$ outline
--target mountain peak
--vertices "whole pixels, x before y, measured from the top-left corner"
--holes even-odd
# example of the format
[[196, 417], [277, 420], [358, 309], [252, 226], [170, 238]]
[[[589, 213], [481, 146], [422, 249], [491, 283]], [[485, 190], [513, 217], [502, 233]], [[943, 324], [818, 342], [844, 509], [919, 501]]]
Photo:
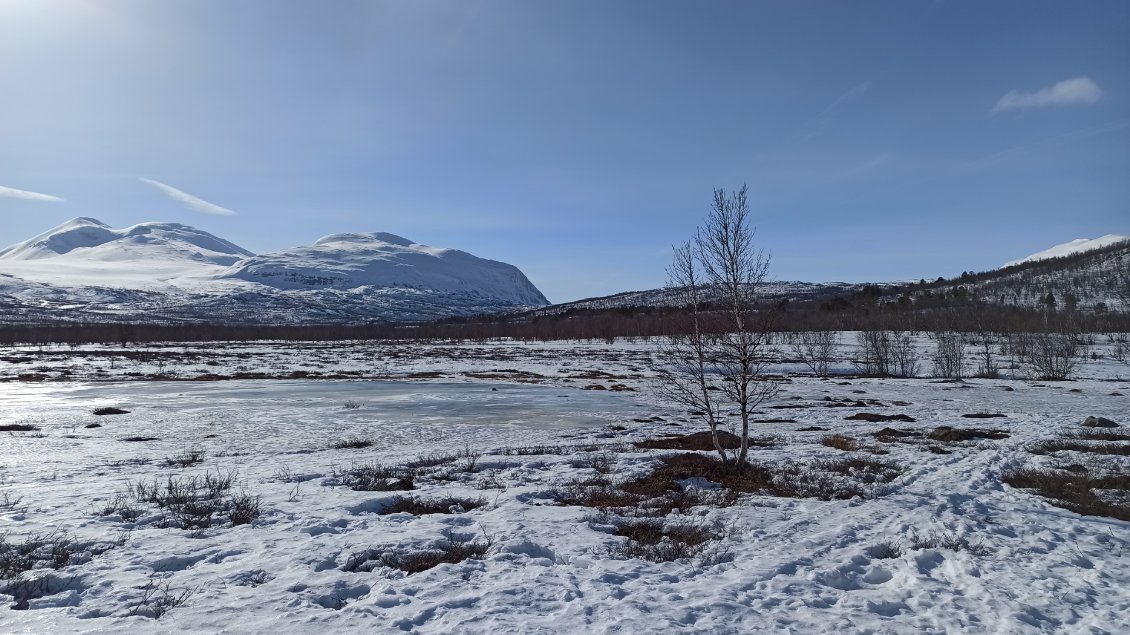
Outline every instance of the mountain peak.
[[76, 217], [56, 227], [54, 231], [68, 227], [72, 227], [92, 225], [93, 226], [109, 228], [110, 226], [97, 219], [90, 217]]
[[333, 234], [322, 237], [314, 243], [315, 247], [328, 245], [336, 243], [353, 243], [362, 244], [379, 242], [402, 247], [410, 247], [416, 243], [413, 241], [394, 234], [383, 232], [369, 232], [367, 233], [345, 233]]
[[166, 261], [189, 260], [227, 266], [252, 253], [234, 244], [201, 230], [183, 224], [155, 222], [142, 223], [123, 229], [115, 229], [96, 219], [88, 217], [77, 217], [28, 240], [0, 251], [0, 260], [37, 260], [64, 257], [77, 257], [105, 262], [114, 261], [141, 261], [155, 259]]

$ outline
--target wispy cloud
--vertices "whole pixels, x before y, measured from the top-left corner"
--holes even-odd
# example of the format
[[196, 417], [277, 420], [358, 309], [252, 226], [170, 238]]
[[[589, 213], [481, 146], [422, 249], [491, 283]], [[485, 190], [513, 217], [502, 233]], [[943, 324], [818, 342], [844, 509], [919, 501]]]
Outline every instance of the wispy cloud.
[[9, 198], [22, 200], [50, 202], [64, 202], [63, 198], [47, 194], [17, 189], [15, 188], [0, 186], [0, 198]]
[[1058, 82], [1051, 86], [1031, 92], [1010, 91], [998, 100], [993, 108], [994, 113], [1017, 109], [1078, 104], [1089, 104], [1097, 102], [1102, 95], [1102, 91], [1094, 81], [1087, 77], [1078, 77]]
[[179, 201], [195, 211], [202, 213], [216, 215], [236, 215], [234, 211], [204, 200], [183, 191], [177, 188], [155, 180], [141, 177], [140, 180], [157, 188], [173, 199]]
[[817, 115], [804, 124], [804, 139], [809, 139], [823, 132], [830, 127], [833, 121], [845, 106], [861, 98], [868, 91], [872, 82], [868, 81], [857, 85], [840, 95], [835, 99]]

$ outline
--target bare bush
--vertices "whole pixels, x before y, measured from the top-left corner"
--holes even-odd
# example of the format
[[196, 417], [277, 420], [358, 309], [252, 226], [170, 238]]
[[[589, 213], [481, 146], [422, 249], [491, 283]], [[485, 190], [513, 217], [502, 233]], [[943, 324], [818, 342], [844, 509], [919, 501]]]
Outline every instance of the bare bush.
[[155, 575], [150, 577], [146, 584], [141, 589], [141, 596], [135, 604], [130, 607], [127, 614], [131, 616], [138, 615], [155, 619], [159, 619], [169, 611], [186, 603], [198, 590], [193, 588], [173, 588], [170, 581], [160, 582]]
[[202, 448], [192, 448], [190, 449], [185, 449], [179, 454], [165, 459], [166, 465], [173, 466], [186, 467], [198, 464], [204, 461], [206, 451]]
[[987, 330], [983, 330], [976, 333], [971, 341], [973, 350], [972, 356], [976, 362], [975, 376], [981, 378], [997, 378], [1000, 374], [1000, 364], [998, 360], [998, 352], [1002, 343], [1002, 338], [996, 333]]
[[57, 530], [46, 534], [37, 534], [29, 536], [20, 541], [10, 541], [7, 533], [0, 534], [0, 579], [11, 579], [24, 572], [45, 566], [57, 570], [67, 566], [76, 550], [75, 540], [65, 532]]
[[1123, 364], [1130, 365], [1130, 333], [1120, 332], [1113, 332], [1107, 334], [1111, 359]]
[[933, 358], [934, 372], [934, 377], [953, 378], [961, 379], [964, 375], [964, 352], [965, 342], [962, 334], [950, 330], [936, 334], [935, 339], [935, 350]]
[[357, 491], [401, 491], [414, 489], [415, 471], [404, 466], [387, 466], [375, 463], [354, 465], [347, 469], [334, 468], [326, 482], [329, 486], [345, 486]]
[[182, 477], [169, 476], [163, 481], [155, 479], [130, 485], [126, 495], [114, 497], [102, 510], [103, 515], [120, 514], [123, 520], [136, 520], [144, 513], [138, 503], [148, 503], [156, 506], [163, 512], [157, 522], [158, 526], [200, 531], [213, 527], [218, 515], [226, 514], [232, 525], [248, 524], [261, 514], [261, 498], [243, 492], [231, 496], [229, 492], [237, 475], [235, 471], [206, 473], [202, 476]]
[[228, 512], [231, 525], [235, 526], [249, 524], [261, 516], [262, 511], [261, 506], [262, 501], [261, 496], [256, 495], [254, 496], [250, 495], [245, 492], [241, 492], [231, 497]]
[[911, 334], [905, 331], [869, 330], [859, 332], [857, 340], [859, 350], [858, 358], [852, 362], [859, 374], [878, 377], [912, 377], [917, 376], [919, 369], [918, 353], [914, 346]]
[[1071, 378], [1083, 356], [1085, 347], [1077, 333], [1071, 332], [1026, 333], [1021, 339], [1023, 351], [1021, 359], [1034, 377], [1042, 380], [1061, 381]]
[[144, 512], [143, 508], [131, 496], [119, 494], [111, 498], [106, 503], [96, 510], [96, 514], [100, 516], [110, 516], [117, 515], [125, 522], [134, 522], [140, 518]]
[[889, 375], [892, 364], [892, 357], [890, 337], [889, 332], [880, 330], [867, 330], [858, 332], [857, 337], [858, 350], [857, 358], [853, 360], [853, 364], [859, 374], [880, 377]]
[[887, 539], [873, 546], [868, 549], [868, 554], [871, 558], [880, 559], [892, 559], [901, 557], [902, 553], [902, 545], [901, 541], [893, 539]]
[[938, 531], [920, 535], [916, 530], [912, 530], [908, 539], [908, 543], [911, 549], [947, 549], [953, 551], [964, 551], [976, 556], [983, 556], [990, 555], [993, 551], [981, 541], [983, 540], [971, 541], [966, 537], [945, 531]]
[[23, 496], [12, 496], [9, 492], [5, 491], [0, 496], [0, 511], [19, 514], [27, 511], [28, 507], [22, 504]]
[[834, 331], [807, 331], [798, 333], [788, 333], [787, 340], [794, 355], [800, 359], [818, 377], [828, 377], [830, 365], [834, 358], [838, 343], [838, 334]]

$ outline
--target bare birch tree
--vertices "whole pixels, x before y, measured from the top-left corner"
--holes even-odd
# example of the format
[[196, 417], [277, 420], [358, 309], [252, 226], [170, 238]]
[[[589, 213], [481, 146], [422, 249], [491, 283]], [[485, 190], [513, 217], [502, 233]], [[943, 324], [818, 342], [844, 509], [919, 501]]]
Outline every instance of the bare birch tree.
[[[692, 240], [674, 249], [672, 265], [668, 268], [668, 285], [676, 291], [686, 312], [686, 323], [677, 335], [669, 337], [660, 349], [661, 361], [667, 372], [663, 392], [669, 399], [688, 408], [709, 427], [715, 448], [723, 462], [741, 464], [747, 461], [751, 415], [758, 405], [775, 394], [778, 388], [777, 382], [767, 376], [770, 328], [769, 313], [757, 309], [759, 287], [766, 279], [770, 257], [754, 246], [746, 185], [738, 191], [731, 194], [722, 189], [715, 189], [710, 213]], [[718, 434], [723, 426], [729, 427], [731, 417], [738, 417], [740, 445], [735, 455], [727, 451]]]

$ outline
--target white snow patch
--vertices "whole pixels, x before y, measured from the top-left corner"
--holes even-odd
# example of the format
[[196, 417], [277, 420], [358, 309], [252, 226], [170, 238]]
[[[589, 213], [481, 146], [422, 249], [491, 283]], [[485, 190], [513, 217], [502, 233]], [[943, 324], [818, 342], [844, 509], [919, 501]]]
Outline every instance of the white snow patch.
[[1020, 259], [1010, 261], [1005, 263], [1002, 268], [1008, 267], [1028, 262], [1061, 257], [1105, 247], [1124, 241], [1130, 240], [1130, 236], [1109, 234], [1095, 239], [1081, 238], [1057, 245], [1045, 250]]

